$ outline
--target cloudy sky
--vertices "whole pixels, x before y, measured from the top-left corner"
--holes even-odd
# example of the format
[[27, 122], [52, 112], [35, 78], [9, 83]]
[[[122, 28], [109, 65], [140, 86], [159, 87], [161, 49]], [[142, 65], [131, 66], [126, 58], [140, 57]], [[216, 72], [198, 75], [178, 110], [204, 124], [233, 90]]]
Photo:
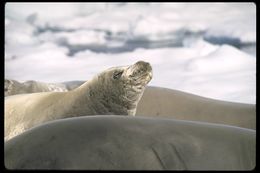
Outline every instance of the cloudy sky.
[[21, 81], [32, 80], [47, 82], [60, 82], [78, 80], [88, 80], [94, 75], [112, 66], [119, 66], [132, 64], [139, 60], [150, 62], [153, 68], [154, 77], [149, 85], [157, 86], [179, 90], [211, 98], [229, 101], [247, 103], [255, 103], [256, 93], [256, 7], [254, 3], [7, 3], [5, 7], [5, 78]]

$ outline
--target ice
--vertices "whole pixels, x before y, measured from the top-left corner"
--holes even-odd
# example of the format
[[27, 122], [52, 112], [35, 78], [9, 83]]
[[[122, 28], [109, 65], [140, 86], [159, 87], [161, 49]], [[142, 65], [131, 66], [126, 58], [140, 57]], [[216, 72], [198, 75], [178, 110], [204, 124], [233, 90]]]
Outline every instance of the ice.
[[142, 60], [150, 62], [153, 68], [153, 78], [149, 85], [175, 89], [211, 98], [229, 101], [255, 104], [256, 96], [256, 9], [255, 3], [7, 3], [5, 7], [5, 78], [14, 79], [19, 81], [34, 80], [54, 83], [75, 80], [88, 80], [96, 74], [110, 67], [133, 64], [137, 61]]

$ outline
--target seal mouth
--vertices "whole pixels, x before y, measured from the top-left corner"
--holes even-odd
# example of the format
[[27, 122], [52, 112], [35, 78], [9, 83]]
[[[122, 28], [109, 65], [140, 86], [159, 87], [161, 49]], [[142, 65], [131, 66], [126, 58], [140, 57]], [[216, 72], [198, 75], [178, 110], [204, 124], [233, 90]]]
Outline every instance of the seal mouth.
[[141, 85], [145, 85], [149, 83], [152, 78], [152, 69], [151, 65], [147, 62], [142, 61], [138, 61], [138, 62], [128, 67], [126, 75], [130, 77], [134, 83], [136, 85], [140, 84]]

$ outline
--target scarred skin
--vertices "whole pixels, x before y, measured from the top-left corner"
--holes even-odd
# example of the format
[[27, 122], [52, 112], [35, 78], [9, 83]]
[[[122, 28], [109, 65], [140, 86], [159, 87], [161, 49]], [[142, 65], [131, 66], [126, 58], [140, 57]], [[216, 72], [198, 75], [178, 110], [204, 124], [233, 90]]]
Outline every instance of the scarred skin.
[[152, 78], [152, 69], [150, 64], [142, 61], [140, 61], [130, 66], [117, 67], [111, 68], [95, 76], [90, 80], [86, 82], [76, 89], [66, 92], [50, 92], [26, 94], [8, 97], [5, 101], [5, 141], [33, 127], [48, 121], [59, 119], [89, 115], [130, 115], [135, 116], [137, 105], [142, 95], [147, 84]]
[[255, 168], [256, 164], [256, 131], [249, 129], [210, 123], [178, 120], [163, 118], [102, 115], [104, 116], [89, 116], [63, 119], [45, 123], [29, 130], [20, 135], [5, 142], [5, 148], [4, 152], [5, 166], [8, 169], [26, 169], [73, 170], [223, 170], [251, 170]]

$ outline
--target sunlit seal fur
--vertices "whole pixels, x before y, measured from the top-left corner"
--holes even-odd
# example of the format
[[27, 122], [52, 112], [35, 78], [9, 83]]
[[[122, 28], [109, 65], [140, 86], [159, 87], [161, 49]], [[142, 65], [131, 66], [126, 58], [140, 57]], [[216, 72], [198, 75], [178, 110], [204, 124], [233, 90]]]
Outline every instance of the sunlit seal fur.
[[135, 115], [137, 105], [143, 93], [146, 86], [152, 77], [152, 69], [150, 64], [142, 61], [141, 61], [129, 66], [117, 67], [111, 68], [102, 72], [76, 89], [66, 92], [49, 92], [28, 94], [12, 96], [5, 100], [5, 140], [9, 139], [14, 136], [19, 134], [28, 129], [44, 122], [59, 119], [88, 115]]

